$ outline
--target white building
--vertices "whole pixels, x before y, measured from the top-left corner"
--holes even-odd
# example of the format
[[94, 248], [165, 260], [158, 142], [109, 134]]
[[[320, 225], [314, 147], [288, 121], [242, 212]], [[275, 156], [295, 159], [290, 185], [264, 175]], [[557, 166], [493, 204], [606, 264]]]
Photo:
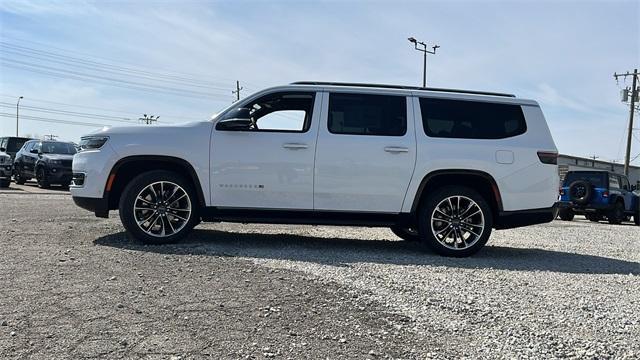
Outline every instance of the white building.
[[[561, 179], [563, 179], [567, 171], [578, 170], [604, 170], [622, 174], [624, 173], [624, 165], [620, 163], [616, 163], [568, 155], [560, 154], [558, 160], [558, 167]], [[640, 167], [636, 166], [629, 166], [629, 180], [632, 185], [636, 185], [637, 188], [640, 188]]]

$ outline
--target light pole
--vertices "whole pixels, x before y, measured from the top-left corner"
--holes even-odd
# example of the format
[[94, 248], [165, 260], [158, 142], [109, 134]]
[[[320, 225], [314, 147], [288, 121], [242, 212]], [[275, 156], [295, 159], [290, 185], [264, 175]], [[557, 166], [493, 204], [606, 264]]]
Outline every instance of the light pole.
[[[416, 50], [423, 52], [423, 87], [426, 87], [426, 63], [427, 53], [436, 55], [436, 49], [440, 47], [439, 45], [435, 45], [432, 47], [432, 51], [427, 50], [427, 46], [424, 42], [420, 42], [415, 39], [416, 38], [410, 37], [407, 39], [412, 43], [413, 43]], [[423, 48], [419, 48], [418, 46], [419, 45]]]
[[19, 104], [21, 99], [23, 99], [23, 96], [20, 96], [17, 101], [16, 108], [16, 137], [18, 137], [19, 123]]

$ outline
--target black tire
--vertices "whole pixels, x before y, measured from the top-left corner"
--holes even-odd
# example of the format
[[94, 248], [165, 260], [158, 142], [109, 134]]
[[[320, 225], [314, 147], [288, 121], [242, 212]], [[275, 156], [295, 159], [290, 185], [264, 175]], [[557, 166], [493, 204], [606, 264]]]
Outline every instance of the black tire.
[[566, 221], [572, 221], [575, 215], [573, 211], [570, 209], [562, 208], [564, 209], [560, 209], [558, 213], [561, 220]]
[[44, 167], [39, 167], [36, 172], [36, 175], [37, 183], [40, 188], [46, 189], [50, 187], [50, 184], [47, 178], [46, 173]]
[[640, 226], [640, 202], [638, 205], [638, 209], [637, 209], [635, 214], [634, 217], [634, 221], [635, 225]]
[[15, 183], [21, 185], [25, 184], [26, 180], [26, 179], [23, 175], [17, 168], [19, 165], [16, 164], [15, 166], [16, 168], [14, 172], [14, 179]]
[[0, 180], [0, 188], [8, 188], [10, 185], [10, 180], [6, 180], [2, 179], [4, 180]]
[[[170, 171], [160, 170], [155, 170], [141, 174], [133, 179], [125, 188], [121, 195], [119, 205], [119, 212], [121, 221], [128, 232], [135, 238], [147, 244], [167, 244], [177, 242], [185, 237], [200, 221], [199, 214], [199, 204], [192, 183], [176, 173]], [[186, 198], [184, 201], [188, 200], [191, 211], [189, 216], [180, 229], [169, 235], [159, 236], [153, 236], [146, 232], [138, 224], [134, 210], [136, 199], [141, 192], [149, 186], [159, 182], [171, 183], [180, 187], [184, 191]], [[161, 221], [163, 232], [166, 224], [173, 228], [170, 224], [172, 215], [169, 210], [164, 209], [164, 215], [158, 214], [157, 216]], [[147, 210], [154, 213], [148, 218], [153, 218], [157, 212], [161, 211], [159, 207], [158, 210]], [[153, 228], [154, 224], [150, 224], [149, 229]], [[165, 200], [171, 199], [168, 195]], [[163, 207], [168, 207], [171, 205], [164, 205]]]
[[598, 222], [602, 220], [602, 215], [598, 214], [587, 214], [584, 216], [588, 219], [587, 220], [594, 222]]
[[583, 205], [587, 204], [590, 200], [592, 196], [593, 190], [593, 186], [590, 182], [583, 180], [579, 180], [572, 182], [569, 186], [569, 197], [572, 202]]
[[406, 241], [411, 242], [416, 242], [420, 241], [420, 238], [418, 234], [418, 231], [412, 228], [403, 227], [397, 226], [393, 226], [389, 229], [397, 236]]
[[607, 215], [608, 220], [610, 224], [619, 224], [623, 221], [624, 215], [624, 204], [619, 201], [614, 204], [613, 210], [612, 208]]
[[[419, 227], [420, 243], [441, 255], [455, 257], [465, 257], [475, 254], [486, 244], [492, 231], [493, 219], [492, 211], [487, 202], [480, 194], [472, 189], [462, 186], [446, 186], [437, 190], [426, 199], [420, 206], [418, 223]], [[467, 200], [463, 199], [458, 209], [456, 203], [450, 210], [452, 222], [442, 222], [437, 219], [436, 207], [447, 206], [447, 199], [454, 197], [463, 197], [475, 203], [477, 210], [473, 210], [474, 216], [463, 217], [469, 214], [465, 210], [471, 208], [470, 203], [463, 205]], [[457, 243], [454, 237], [451, 244], [445, 245], [451, 231], [463, 231], [469, 236], [467, 240], [472, 238], [471, 233], [467, 232], [463, 224], [473, 223], [478, 224], [480, 219], [484, 219], [482, 228], [477, 227], [473, 228], [478, 232], [468, 244], [463, 240], [464, 248], [455, 248]], [[446, 231], [447, 226], [452, 229], [444, 235], [444, 240], [435, 237], [438, 232]], [[460, 222], [460, 219], [472, 219], [467, 222]], [[454, 223], [458, 223], [458, 230], [455, 230]], [[434, 229], [439, 223], [442, 227]]]

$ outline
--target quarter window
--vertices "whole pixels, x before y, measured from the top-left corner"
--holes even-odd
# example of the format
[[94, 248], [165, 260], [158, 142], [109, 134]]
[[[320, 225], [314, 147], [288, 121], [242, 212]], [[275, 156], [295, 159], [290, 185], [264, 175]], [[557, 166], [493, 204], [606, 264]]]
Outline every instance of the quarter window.
[[328, 129], [331, 133], [338, 134], [367, 135], [392, 136], [403, 136], [407, 131], [406, 97], [402, 96], [375, 95], [363, 94], [331, 93], [329, 100]]
[[501, 139], [516, 136], [526, 132], [526, 122], [521, 107], [517, 105], [448, 99], [420, 98], [420, 104], [422, 117], [425, 133], [431, 137], [479, 139]]
[[616, 189], [620, 189], [620, 185], [618, 176], [616, 175], [610, 174], [609, 177], [609, 184], [610, 188]]

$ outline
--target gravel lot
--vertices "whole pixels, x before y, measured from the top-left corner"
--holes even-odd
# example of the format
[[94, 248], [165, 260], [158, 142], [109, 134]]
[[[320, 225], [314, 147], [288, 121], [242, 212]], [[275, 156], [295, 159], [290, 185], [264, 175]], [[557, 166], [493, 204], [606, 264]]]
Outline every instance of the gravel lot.
[[38, 191], [26, 186], [18, 190], [0, 191], [0, 358], [156, 358], [160, 359], [223, 358], [371, 358], [634, 358], [640, 357], [640, 228], [632, 225], [615, 226], [581, 220], [496, 232], [485, 249], [470, 259], [449, 259], [418, 251], [414, 246], [398, 239], [387, 229], [233, 224], [201, 224], [185, 242], [171, 246], [144, 246], [128, 239], [114, 211], [109, 219], [98, 219], [74, 205], [65, 191]]

